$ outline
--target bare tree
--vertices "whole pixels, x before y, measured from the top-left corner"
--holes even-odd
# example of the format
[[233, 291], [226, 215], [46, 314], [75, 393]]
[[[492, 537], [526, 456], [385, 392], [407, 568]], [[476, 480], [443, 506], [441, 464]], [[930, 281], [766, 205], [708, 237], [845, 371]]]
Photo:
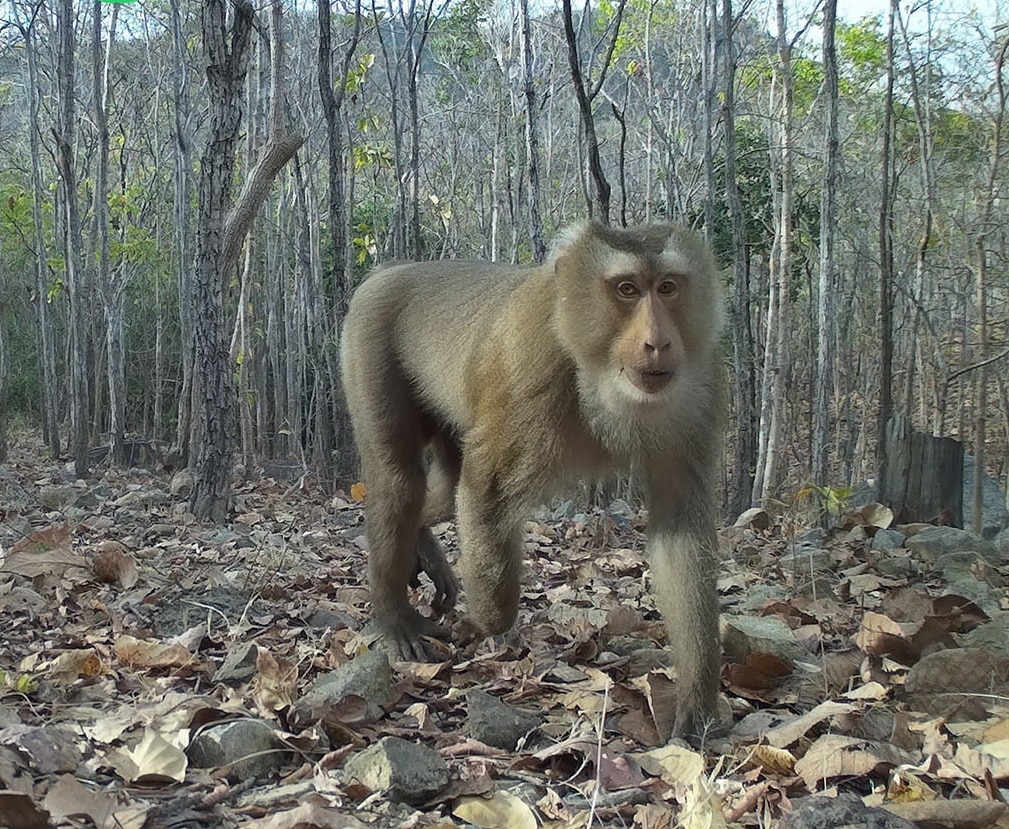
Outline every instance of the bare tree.
[[534, 261], [538, 263], [545, 259], [546, 251], [540, 204], [540, 156], [538, 118], [537, 112], [538, 108], [535, 80], [533, 49], [528, 0], [519, 0], [519, 9], [521, 24], [521, 47], [523, 71], [523, 87], [526, 114], [525, 125], [526, 152], [529, 180], [527, 199], [529, 214], [530, 240], [532, 244]]
[[880, 356], [879, 403], [877, 429], [877, 492], [881, 494], [888, 476], [889, 462], [886, 436], [888, 423], [893, 414], [892, 385], [893, 339], [893, 233], [895, 186], [894, 138], [895, 132], [894, 105], [894, 34], [898, 0], [890, 0], [886, 41], [887, 82], [884, 101], [883, 142], [881, 157], [882, 179], [879, 219], [879, 336]]
[[839, 84], [835, 45], [837, 0], [824, 0], [822, 47], [824, 72], [823, 95], [824, 110], [823, 161], [820, 212], [820, 250], [817, 297], [817, 355], [814, 388], [812, 443], [812, 481], [822, 487], [828, 484], [829, 465], [830, 415], [836, 340], [835, 300], [837, 288], [834, 256], [840, 147], [838, 120]]
[[102, 49], [102, 12], [106, 5], [99, 0], [95, 0], [93, 7], [92, 66], [94, 117], [98, 140], [96, 172], [92, 209], [96, 281], [105, 317], [106, 369], [109, 397], [109, 431], [111, 438], [111, 454], [115, 464], [125, 463], [124, 445], [126, 406], [125, 349], [125, 279], [121, 265], [114, 274], [110, 268], [108, 198], [109, 186], [109, 71], [119, 7], [112, 5], [108, 25], [108, 41]]
[[722, 55], [722, 120], [725, 161], [725, 194], [731, 228], [733, 259], [733, 283], [732, 306], [733, 381], [736, 412], [733, 475], [729, 496], [729, 509], [737, 516], [752, 504], [753, 493], [753, 468], [756, 460], [755, 385], [754, 346], [751, 317], [749, 260], [744, 225], [744, 217], [736, 169], [735, 85], [737, 60], [734, 43], [735, 20], [731, 0], [722, 0], [722, 33], [724, 40]]
[[[588, 201], [589, 214], [605, 224], [609, 224], [611, 188], [602, 165], [593, 106], [595, 100], [602, 88], [609, 70], [627, 0], [619, 0], [611, 26], [608, 46], [601, 65], [598, 79], [593, 83], [583, 70], [578, 34], [575, 29], [571, 4], [571, 0], [562, 0], [562, 16], [569, 63], [582, 129], [587, 147], [589, 171], [593, 185], [593, 195]], [[587, 3], [582, 16], [582, 24], [589, 13]]]
[[83, 477], [88, 473], [88, 453], [90, 438], [90, 416], [91, 388], [88, 369], [89, 335], [90, 329], [88, 309], [90, 287], [83, 267], [81, 223], [77, 191], [75, 148], [77, 119], [75, 97], [75, 17], [72, 0], [59, 0], [57, 8], [58, 53], [57, 64], [57, 82], [59, 101], [59, 118], [56, 131], [57, 165], [60, 177], [60, 197], [63, 247], [65, 259], [66, 287], [70, 305], [69, 367], [70, 380], [71, 446], [76, 476]]
[[793, 162], [794, 81], [791, 64], [793, 44], [787, 37], [784, 0], [776, 0], [778, 66], [777, 77], [781, 88], [778, 106], [777, 141], [771, 155], [776, 207], [775, 235], [771, 258], [771, 273], [764, 356], [764, 374], [762, 378], [758, 460], [754, 484], [753, 501], [765, 503], [776, 487], [779, 470], [781, 443], [786, 413], [786, 383], [790, 369], [790, 306], [794, 199]]
[[242, 90], [247, 69], [254, 12], [248, 0], [232, 0], [233, 12], [229, 23], [224, 0], [207, 0], [203, 10], [203, 32], [210, 103], [210, 128], [200, 170], [200, 231], [197, 244], [197, 265], [194, 278], [193, 303], [197, 395], [200, 438], [190, 505], [195, 516], [220, 521], [226, 516], [230, 498], [232, 455], [236, 440], [236, 411], [229, 343], [225, 328], [224, 283], [239, 256], [243, 242], [275, 176], [299, 148], [304, 138], [287, 132], [283, 120], [283, 69], [280, 24], [281, 0], [271, 3], [271, 93], [270, 134], [259, 160], [246, 179], [244, 187], [230, 212], [237, 143], [242, 122]]

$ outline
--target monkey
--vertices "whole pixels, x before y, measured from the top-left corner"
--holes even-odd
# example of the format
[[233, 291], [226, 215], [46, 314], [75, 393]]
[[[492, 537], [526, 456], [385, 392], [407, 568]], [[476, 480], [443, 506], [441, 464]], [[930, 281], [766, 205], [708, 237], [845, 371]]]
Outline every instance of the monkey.
[[678, 699], [673, 734], [697, 739], [715, 721], [720, 659], [716, 582], [715, 477], [720, 460], [725, 388], [718, 344], [722, 317], [718, 274], [711, 252], [695, 233], [676, 224], [650, 224], [624, 229], [586, 221], [559, 233], [544, 264], [525, 266], [458, 260], [388, 264], [375, 269], [353, 293], [341, 337], [342, 380], [367, 490], [365, 514], [373, 624], [394, 659], [429, 659], [422, 638], [445, 636], [442, 626], [418, 613], [409, 603], [408, 588], [420, 568], [432, 575], [438, 611], [451, 610], [459, 591], [451, 568], [428, 526], [455, 515], [460, 539], [460, 568], [467, 605], [466, 621], [485, 637], [509, 632], [517, 619], [522, 567], [521, 529], [526, 511], [579, 480], [600, 480], [632, 470], [646, 486], [649, 521], [646, 548], [657, 605], [664, 618], [677, 672]]

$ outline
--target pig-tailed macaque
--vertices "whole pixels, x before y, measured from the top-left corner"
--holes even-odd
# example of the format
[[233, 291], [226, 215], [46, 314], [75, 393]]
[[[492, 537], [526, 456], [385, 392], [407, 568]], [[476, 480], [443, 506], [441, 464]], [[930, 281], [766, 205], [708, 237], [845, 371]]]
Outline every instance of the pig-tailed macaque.
[[708, 250], [694, 234], [675, 225], [657, 224], [622, 230], [586, 223], [562, 233], [546, 263], [532, 268], [461, 260], [397, 264], [379, 268], [355, 291], [342, 338], [343, 381], [367, 485], [366, 528], [369, 544], [369, 574], [374, 623], [394, 658], [427, 659], [421, 638], [445, 632], [410, 606], [407, 591], [419, 568], [427, 572], [436, 586], [435, 610], [451, 610], [459, 591], [450, 567], [428, 526], [457, 515], [468, 623], [486, 636], [507, 632], [517, 619], [522, 563], [521, 527], [527, 510], [576, 480], [596, 480], [632, 470], [647, 487], [649, 516], [647, 549], [655, 592], [674, 653], [679, 685], [674, 735], [700, 737], [715, 719], [720, 651], [717, 618], [714, 477], [720, 462], [724, 380], [717, 343], [721, 318], [717, 272]]

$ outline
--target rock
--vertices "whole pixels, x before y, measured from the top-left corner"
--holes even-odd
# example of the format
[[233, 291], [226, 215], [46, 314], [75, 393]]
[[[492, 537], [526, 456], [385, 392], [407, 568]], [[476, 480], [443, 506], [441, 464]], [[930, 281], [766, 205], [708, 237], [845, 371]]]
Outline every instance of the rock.
[[510, 706], [490, 694], [475, 688], [466, 694], [468, 712], [467, 721], [467, 733], [473, 738], [488, 745], [511, 751], [515, 750], [519, 740], [540, 726], [543, 721], [542, 717]]
[[187, 751], [190, 763], [196, 768], [211, 768], [230, 767], [228, 777], [233, 780], [264, 776], [279, 769], [289, 753], [277, 734], [273, 725], [265, 720], [246, 718], [208, 727], [195, 736]]
[[307, 723], [323, 719], [350, 695], [360, 697], [365, 704], [364, 720], [369, 721], [379, 720], [385, 713], [385, 707], [395, 699], [390, 662], [384, 649], [367, 651], [339, 668], [319, 677], [295, 704], [293, 713], [299, 722]]
[[990, 615], [997, 614], [1001, 609], [1002, 589], [994, 587], [986, 581], [979, 580], [971, 576], [968, 576], [951, 582], [946, 586], [945, 593], [964, 597], [972, 601], [979, 606], [982, 610]]
[[906, 577], [916, 572], [919, 568], [917, 563], [906, 551], [898, 554], [884, 554], [876, 561], [875, 570], [879, 575], [897, 578]]
[[825, 827], [844, 827], [844, 829], [916, 829], [916, 824], [880, 808], [867, 807], [858, 796], [853, 794], [840, 794], [834, 797], [815, 796], [793, 801], [797, 805], [793, 811], [784, 815], [779, 823], [780, 829], [825, 829]]
[[794, 573], [800, 577], [831, 572], [835, 569], [837, 563], [835, 554], [829, 550], [813, 547], [799, 549], [785, 554], [779, 560], [779, 565], [786, 574]]
[[870, 548], [874, 551], [890, 551], [898, 549], [904, 546], [906, 538], [904, 534], [897, 530], [891, 529], [878, 529], [873, 538]]
[[758, 507], [753, 507], [744, 511], [735, 521], [734, 526], [738, 528], [749, 527], [757, 531], [766, 530], [770, 523], [770, 517], [767, 511]]
[[972, 648], [978, 648], [996, 653], [1009, 659], [1009, 613], [999, 613], [989, 621], [979, 626], [962, 637], [963, 647]]
[[255, 674], [258, 656], [258, 647], [253, 643], [244, 643], [230, 649], [223, 663], [213, 676], [213, 682], [234, 685], [239, 685], [252, 679]]
[[368, 748], [350, 757], [345, 764], [345, 775], [348, 780], [355, 780], [374, 792], [383, 792], [392, 800], [415, 804], [430, 799], [449, 783], [449, 770], [440, 754], [434, 749], [393, 736], [387, 736]]
[[757, 610], [772, 601], [788, 601], [789, 593], [784, 587], [774, 584], [762, 584], [758, 583], [747, 587], [741, 598], [740, 607], [747, 611]]
[[804, 658], [807, 654], [786, 623], [776, 617], [758, 617], [723, 615], [720, 620], [721, 636], [726, 658], [743, 663], [753, 653], [769, 653], [791, 660]]
[[995, 586], [1000, 587], [1004, 584], [1004, 580], [1000, 572], [991, 564], [995, 563], [973, 551], [943, 553], [938, 556], [934, 564], [934, 569], [941, 572], [944, 583], [960, 581], [966, 578], [974, 578]]
[[800, 547], [821, 547], [827, 538], [827, 531], [821, 527], [810, 527], [795, 535], [792, 540], [793, 549], [797, 549]]
[[65, 486], [44, 486], [38, 490], [38, 503], [45, 509], [62, 509], [67, 506], [72, 506], [78, 502], [86, 490], [70, 485]]
[[175, 473], [172, 477], [170, 484], [170, 491], [173, 497], [177, 499], [188, 499], [192, 492], [194, 484], [194, 478], [189, 469], [184, 469]]
[[956, 648], [935, 652], [926, 656], [913, 666], [906, 677], [904, 692], [911, 708], [939, 716], [954, 716], [960, 721], [984, 718], [988, 707], [994, 704], [993, 697], [1009, 695], [1009, 657], [977, 648]]
[[347, 629], [356, 631], [361, 627], [360, 622], [349, 615], [340, 611], [324, 608], [319, 608], [308, 617], [307, 622], [314, 629], [325, 629], [340, 630]]
[[[982, 484], [982, 538], [993, 539], [1000, 531], [1009, 526], [1009, 511], [1007, 507], [1006, 496], [995, 479], [985, 474]], [[963, 468], [963, 517], [965, 526], [970, 524], [973, 506], [973, 492], [976, 463], [972, 455], [965, 454]]]
[[963, 530], [947, 526], [930, 526], [905, 539], [904, 546], [911, 551], [924, 562], [931, 564], [942, 555], [955, 552], [973, 552], [995, 563], [999, 560], [998, 552], [992, 543]]

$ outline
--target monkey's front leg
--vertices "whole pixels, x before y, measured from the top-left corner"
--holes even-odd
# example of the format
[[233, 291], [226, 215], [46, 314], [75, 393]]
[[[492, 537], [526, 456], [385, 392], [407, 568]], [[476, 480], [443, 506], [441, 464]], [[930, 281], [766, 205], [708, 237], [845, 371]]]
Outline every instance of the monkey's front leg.
[[697, 490], [682, 492], [676, 503], [668, 500], [669, 489], [652, 489], [657, 494], [651, 498], [647, 548], [657, 602], [664, 619], [677, 673], [677, 711], [672, 736], [683, 736], [697, 743], [717, 725], [717, 706], [719, 686], [720, 646], [716, 581], [718, 561], [717, 545], [710, 502], [705, 493]]
[[511, 503], [500, 491], [500, 483], [496, 474], [481, 475], [480, 466], [466, 458], [457, 497], [458, 525], [462, 553], [461, 567], [470, 623], [484, 636], [493, 636], [507, 632], [516, 620], [520, 595], [522, 558], [521, 554], [520, 505]]

